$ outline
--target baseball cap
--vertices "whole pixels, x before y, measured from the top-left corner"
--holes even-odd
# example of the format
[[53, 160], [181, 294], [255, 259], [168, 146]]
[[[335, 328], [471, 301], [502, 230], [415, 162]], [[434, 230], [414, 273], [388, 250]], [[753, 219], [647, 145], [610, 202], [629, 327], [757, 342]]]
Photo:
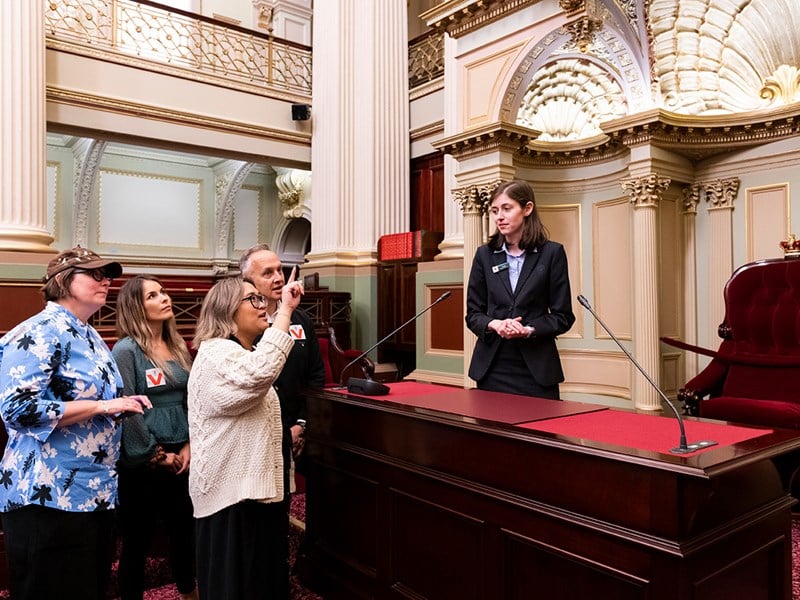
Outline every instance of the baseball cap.
[[90, 270], [102, 268], [107, 275], [112, 278], [119, 277], [122, 273], [122, 267], [120, 263], [110, 260], [104, 259], [96, 253], [88, 249], [77, 246], [78, 247], [63, 251], [50, 261], [48, 264], [44, 281], [46, 282], [59, 273], [70, 268], [77, 268]]

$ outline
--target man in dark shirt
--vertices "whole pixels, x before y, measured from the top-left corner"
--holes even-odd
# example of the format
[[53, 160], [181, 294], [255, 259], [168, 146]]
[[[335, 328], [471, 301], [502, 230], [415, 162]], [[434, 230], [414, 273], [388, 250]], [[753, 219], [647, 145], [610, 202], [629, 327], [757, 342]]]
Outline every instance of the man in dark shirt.
[[[322, 387], [325, 379], [325, 368], [312, 321], [304, 311], [297, 309], [292, 314], [290, 332], [295, 342], [283, 369], [274, 386], [279, 396], [284, 430], [284, 448], [290, 447], [297, 459], [303, 447], [307, 413], [305, 399], [299, 392], [302, 387]], [[265, 243], [252, 247], [244, 252], [239, 262], [240, 269], [244, 277], [252, 281], [258, 290], [267, 300], [267, 312], [270, 322], [279, 309], [281, 293], [285, 280], [280, 259]]]

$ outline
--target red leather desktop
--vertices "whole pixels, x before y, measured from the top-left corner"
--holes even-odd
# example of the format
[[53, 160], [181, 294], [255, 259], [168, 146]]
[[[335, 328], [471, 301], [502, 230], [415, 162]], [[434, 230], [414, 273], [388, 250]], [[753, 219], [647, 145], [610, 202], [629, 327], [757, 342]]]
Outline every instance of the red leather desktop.
[[[787, 494], [787, 479], [798, 460], [800, 436], [796, 431], [733, 427], [731, 441], [686, 456], [627, 446], [573, 428], [569, 435], [555, 432], [558, 421], [604, 419], [616, 411], [588, 404], [552, 401], [440, 386], [412, 387], [400, 382], [386, 397], [368, 398], [330, 390], [310, 392], [307, 452], [307, 546], [301, 572], [311, 586], [328, 598], [650, 599], [789, 599], [791, 595], [790, 522], [793, 499]], [[673, 425], [678, 443], [678, 425], [666, 418], [642, 416], [636, 427], [660, 429]], [[719, 434], [725, 424], [708, 423]]]

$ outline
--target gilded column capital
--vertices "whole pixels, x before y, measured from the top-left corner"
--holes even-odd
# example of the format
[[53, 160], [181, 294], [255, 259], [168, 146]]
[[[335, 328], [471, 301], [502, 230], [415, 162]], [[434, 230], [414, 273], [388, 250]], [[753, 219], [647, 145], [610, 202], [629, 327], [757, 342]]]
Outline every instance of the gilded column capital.
[[670, 178], [651, 173], [651, 174], [640, 177], [635, 177], [623, 178], [620, 183], [622, 188], [629, 196], [631, 202], [636, 208], [655, 207], [660, 200], [662, 195], [668, 188], [671, 182]]
[[498, 179], [482, 184], [471, 185], [453, 189], [452, 192], [453, 199], [458, 203], [463, 215], [483, 215], [487, 213], [491, 195], [494, 190], [502, 181]]
[[734, 207], [735, 199], [738, 193], [740, 182], [739, 178], [735, 178], [719, 179], [700, 182], [698, 184], [705, 199], [710, 205], [709, 210], [720, 209], [731, 209]]
[[700, 200], [700, 188], [699, 184], [695, 183], [682, 188], [682, 207], [685, 214], [696, 214], [698, 205]]

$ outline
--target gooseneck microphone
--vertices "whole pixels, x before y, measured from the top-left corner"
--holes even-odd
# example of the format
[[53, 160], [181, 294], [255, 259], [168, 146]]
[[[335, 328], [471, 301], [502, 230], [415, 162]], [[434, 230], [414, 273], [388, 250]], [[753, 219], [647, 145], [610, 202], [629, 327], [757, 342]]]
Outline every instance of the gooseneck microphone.
[[[395, 334], [403, 328], [418, 318], [437, 304], [451, 296], [452, 291], [446, 291], [432, 303], [363, 352], [344, 367], [341, 373], [339, 385], [344, 388], [343, 379], [348, 368], [362, 359], [370, 352]], [[369, 378], [363, 378], [349, 377], [347, 387], [348, 392], [362, 395], [375, 396], [388, 394], [390, 389], [389, 387], [373, 380]]]
[[698, 441], [692, 444], [687, 444], [684, 422], [679, 412], [674, 405], [659, 387], [645, 371], [611, 331], [593, 309], [587, 299], [582, 295], [578, 295], [577, 299], [582, 306], [588, 310], [593, 317], [609, 335], [643, 376], [656, 391], [676, 416], [680, 430], [680, 437], [679, 446], [671, 449], [670, 452], [676, 454], [684, 454], [692, 452], [708, 447], [716, 445], [717, 442], [709, 440]]

